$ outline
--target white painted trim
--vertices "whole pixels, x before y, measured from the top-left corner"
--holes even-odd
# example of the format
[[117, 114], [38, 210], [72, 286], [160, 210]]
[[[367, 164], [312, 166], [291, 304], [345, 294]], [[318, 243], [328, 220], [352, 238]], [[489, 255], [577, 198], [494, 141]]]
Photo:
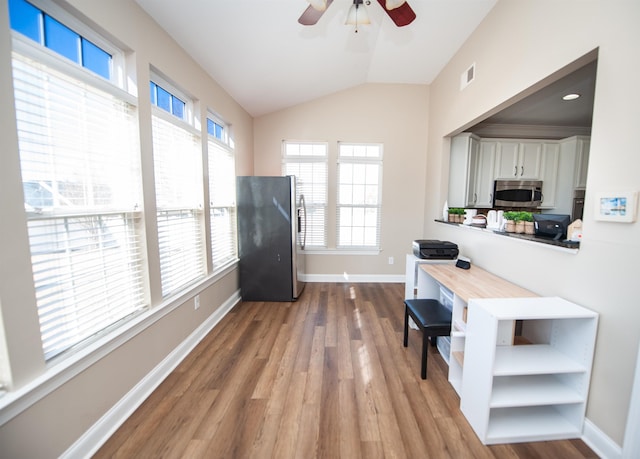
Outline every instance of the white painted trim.
[[640, 458], [640, 349], [639, 347], [634, 379], [631, 395], [630, 405], [623, 443], [622, 457], [625, 459]]
[[585, 419], [583, 430], [582, 440], [600, 457], [606, 459], [622, 459], [622, 448], [617, 444], [594, 424], [589, 419]]
[[344, 273], [342, 274], [306, 274], [303, 279], [305, 282], [319, 282], [342, 283], [348, 282], [355, 283], [404, 283], [405, 281], [405, 274], [399, 274], [382, 275], [374, 274], [352, 274]]
[[91, 457], [147, 398], [197, 345], [241, 299], [239, 289], [188, 337], [177, 347], [158, 365], [149, 373], [130, 391], [108, 411], [59, 457], [66, 459]]

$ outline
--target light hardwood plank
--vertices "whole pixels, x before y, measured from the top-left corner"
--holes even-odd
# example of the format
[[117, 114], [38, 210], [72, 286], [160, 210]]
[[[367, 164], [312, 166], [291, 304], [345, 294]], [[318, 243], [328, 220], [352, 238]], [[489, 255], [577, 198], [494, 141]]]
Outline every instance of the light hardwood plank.
[[459, 410], [459, 398], [447, 380], [448, 367], [434, 346], [428, 348], [428, 380], [420, 380], [421, 334], [411, 329], [408, 349], [402, 346], [404, 284], [380, 284], [320, 283], [307, 285], [299, 301], [291, 303], [248, 302], [239, 304], [220, 322], [95, 454], [95, 458], [161, 457], [166, 458], [354, 458], [415, 457], [441, 459], [453, 458], [501, 459], [558, 457], [567, 458], [597, 458], [581, 440], [574, 440], [483, 446]]

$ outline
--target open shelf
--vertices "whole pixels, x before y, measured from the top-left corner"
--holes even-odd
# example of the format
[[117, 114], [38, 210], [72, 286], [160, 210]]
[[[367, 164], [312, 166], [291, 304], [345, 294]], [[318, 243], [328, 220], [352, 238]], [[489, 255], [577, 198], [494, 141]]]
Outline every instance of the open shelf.
[[[490, 299], [470, 299], [465, 348], [465, 364], [462, 382], [461, 409], [483, 444], [549, 440], [579, 437], [583, 426], [597, 325], [597, 314], [563, 299], [536, 297], [538, 298]], [[520, 345], [512, 344], [504, 345], [505, 342], [522, 342], [508, 337], [506, 331], [511, 330], [516, 321], [521, 321], [523, 338], [532, 344]]]
[[507, 376], [494, 378], [493, 387], [490, 403], [490, 408], [562, 404], [580, 403], [584, 401], [584, 396], [566, 382], [553, 375], [539, 375], [535, 376]]
[[532, 374], [567, 373], [584, 372], [587, 368], [583, 364], [568, 357], [549, 344], [532, 344], [524, 346], [497, 346], [495, 354], [494, 375], [498, 376], [505, 375]]
[[523, 442], [575, 438], [581, 437], [582, 423], [577, 424], [566, 418], [554, 406], [537, 406], [535, 407], [524, 407], [495, 409], [491, 411], [485, 444], [492, 444], [512, 442]]

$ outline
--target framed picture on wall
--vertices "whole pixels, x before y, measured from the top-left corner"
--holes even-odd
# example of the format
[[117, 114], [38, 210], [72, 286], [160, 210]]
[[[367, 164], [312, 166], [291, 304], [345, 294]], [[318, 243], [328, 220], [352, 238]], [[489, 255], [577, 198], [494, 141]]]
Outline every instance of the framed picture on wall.
[[601, 221], [624, 222], [633, 222], [636, 220], [637, 206], [637, 192], [614, 192], [610, 193], [597, 193], [595, 203], [595, 219]]

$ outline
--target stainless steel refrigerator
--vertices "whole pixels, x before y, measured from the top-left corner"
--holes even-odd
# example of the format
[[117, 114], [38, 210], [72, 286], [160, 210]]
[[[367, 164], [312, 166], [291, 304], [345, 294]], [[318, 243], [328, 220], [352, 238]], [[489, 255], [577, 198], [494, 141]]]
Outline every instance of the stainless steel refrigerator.
[[237, 176], [237, 210], [240, 280], [241, 295], [244, 301], [293, 301], [299, 297], [305, 284], [301, 278], [304, 274], [305, 260], [306, 210], [304, 204], [304, 196], [296, 194], [296, 181], [294, 176], [274, 177]]

